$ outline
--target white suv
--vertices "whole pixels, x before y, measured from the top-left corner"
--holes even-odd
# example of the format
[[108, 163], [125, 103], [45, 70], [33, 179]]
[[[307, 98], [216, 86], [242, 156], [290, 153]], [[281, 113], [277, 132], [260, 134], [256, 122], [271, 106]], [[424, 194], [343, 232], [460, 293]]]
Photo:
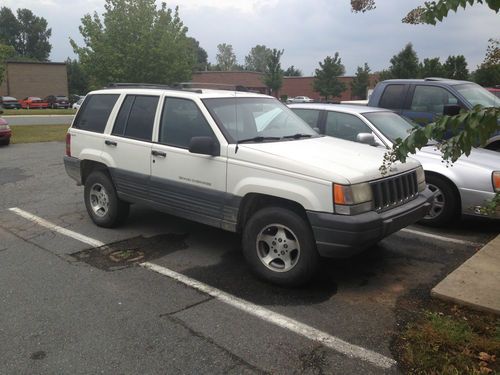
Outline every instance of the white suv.
[[87, 210], [96, 225], [112, 228], [126, 219], [130, 203], [141, 203], [174, 215], [242, 234], [243, 252], [253, 271], [266, 280], [283, 285], [297, 285], [305, 282], [315, 273], [321, 256], [344, 257], [366, 249], [388, 235], [422, 218], [428, 212], [432, 196], [426, 185], [423, 170], [417, 161], [410, 159], [404, 164], [399, 163], [384, 177], [379, 170], [384, 151], [377, 148], [319, 135], [289, 109], [273, 97], [245, 92], [206, 90], [179, 90], [163, 87], [121, 85], [88, 94], [66, 136], [67, 149], [64, 160], [67, 173], [80, 184], [84, 185], [84, 198]]

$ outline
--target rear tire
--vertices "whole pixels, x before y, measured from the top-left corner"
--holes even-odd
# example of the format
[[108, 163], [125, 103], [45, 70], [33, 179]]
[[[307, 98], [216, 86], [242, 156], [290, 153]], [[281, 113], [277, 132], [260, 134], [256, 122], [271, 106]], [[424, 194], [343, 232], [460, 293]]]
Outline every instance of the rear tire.
[[435, 195], [428, 215], [423, 218], [419, 223], [434, 227], [443, 226], [449, 224], [458, 217], [459, 202], [459, 198], [450, 183], [441, 177], [432, 174], [430, 175], [426, 175], [426, 181], [429, 188]]
[[93, 171], [87, 178], [85, 182], [84, 194], [84, 198], [87, 211], [93, 222], [98, 226], [108, 228], [115, 227], [121, 224], [127, 219], [129, 211], [129, 203], [119, 199], [114, 186], [108, 174], [102, 171]]
[[293, 211], [279, 207], [269, 207], [257, 211], [247, 222], [244, 229], [242, 238], [244, 255], [253, 272], [259, 277], [272, 283], [287, 286], [297, 286], [308, 282], [316, 272], [319, 264], [319, 256], [312, 231], [307, 221]]

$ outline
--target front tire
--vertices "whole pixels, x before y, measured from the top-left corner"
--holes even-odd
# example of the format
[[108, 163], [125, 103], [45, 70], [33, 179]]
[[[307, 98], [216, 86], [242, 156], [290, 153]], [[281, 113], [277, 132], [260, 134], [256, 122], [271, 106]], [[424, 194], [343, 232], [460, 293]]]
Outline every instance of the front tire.
[[123, 223], [128, 216], [129, 210], [129, 203], [123, 201], [119, 199], [114, 186], [108, 174], [102, 171], [93, 171], [87, 178], [85, 182], [84, 197], [86, 208], [89, 215], [94, 223], [99, 226], [109, 228], [117, 226]]
[[284, 286], [297, 286], [305, 283], [310, 280], [317, 270], [319, 262], [319, 255], [317, 251], [313, 234], [308, 222], [292, 210], [279, 207], [269, 207], [257, 211], [246, 224], [243, 233], [243, 253], [253, 272], [259, 277], [267, 281]]
[[431, 175], [426, 175], [426, 181], [430, 190], [434, 193], [434, 198], [429, 213], [419, 222], [422, 224], [438, 227], [439, 226], [443, 226], [451, 223], [458, 216], [459, 200], [455, 191], [449, 182], [439, 176]]

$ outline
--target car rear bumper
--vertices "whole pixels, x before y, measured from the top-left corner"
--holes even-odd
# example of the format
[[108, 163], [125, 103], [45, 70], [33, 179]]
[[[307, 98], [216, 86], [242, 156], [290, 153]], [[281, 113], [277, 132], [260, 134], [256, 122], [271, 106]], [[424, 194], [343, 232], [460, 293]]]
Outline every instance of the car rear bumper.
[[78, 185], [81, 185], [81, 170], [80, 163], [81, 165], [81, 160], [77, 158], [64, 155], [64, 164], [66, 172], [70, 177], [76, 181]]
[[433, 197], [432, 192], [427, 188], [415, 199], [405, 204], [385, 212], [378, 213], [373, 211], [358, 215], [348, 216], [308, 211], [307, 214], [316, 240], [317, 250], [321, 256], [335, 258], [342, 258], [354, 255], [373, 245], [385, 237], [423, 218], [429, 211]]
[[11, 130], [0, 130], [0, 139], [2, 140], [10, 138], [12, 134]]

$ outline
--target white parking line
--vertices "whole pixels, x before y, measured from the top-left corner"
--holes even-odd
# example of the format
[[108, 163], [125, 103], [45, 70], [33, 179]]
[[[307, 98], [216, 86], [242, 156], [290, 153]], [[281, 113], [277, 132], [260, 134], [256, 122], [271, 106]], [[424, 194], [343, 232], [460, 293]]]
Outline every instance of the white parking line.
[[[290, 318], [234, 296], [171, 270], [146, 261], [140, 265], [145, 268], [171, 278], [188, 286], [211, 296], [220, 301], [272, 324], [276, 325], [314, 341], [318, 342], [325, 346], [349, 357], [365, 361], [380, 368], [387, 369], [395, 365], [397, 361], [378, 353], [350, 343]], [[102, 242], [59, 226], [19, 208], [10, 208], [9, 210], [24, 218], [48, 229], [54, 231], [95, 247], [100, 247], [106, 245]]]
[[106, 245], [102, 242], [94, 239], [73, 231], [67, 229], [52, 223], [46, 220], [28, 212], [18, 208], [14, 207], [15, 208], [9, 208], [9, 210], [26, 219], [50, 230], [73, 238], [79, 241], [90, 245], [93, 247], [100, 247]]
[[404, 228], [399, 231], [403, 232], [417, 235], [434, 239], [446, 242], [472, 246], [482, 246], [483, 244], [470, 241], [457, 239], [449, 237], [442, 236], [426, 232], [411, 229], [405, 228]]
[[288, 330], [312, 340], [320, 343], [327, 347], [345, 355], [349, 357], [359, 359], [381, 368], [388, 369], [397, 363], [394, 360], [378, 353], [350, 343], [290, 318], [260, 306], [234, 296], [164, 267], [148, 262], [140, 264], [144, 267], [168, 277], [211, 296], [218, 300], [267, 322]]

